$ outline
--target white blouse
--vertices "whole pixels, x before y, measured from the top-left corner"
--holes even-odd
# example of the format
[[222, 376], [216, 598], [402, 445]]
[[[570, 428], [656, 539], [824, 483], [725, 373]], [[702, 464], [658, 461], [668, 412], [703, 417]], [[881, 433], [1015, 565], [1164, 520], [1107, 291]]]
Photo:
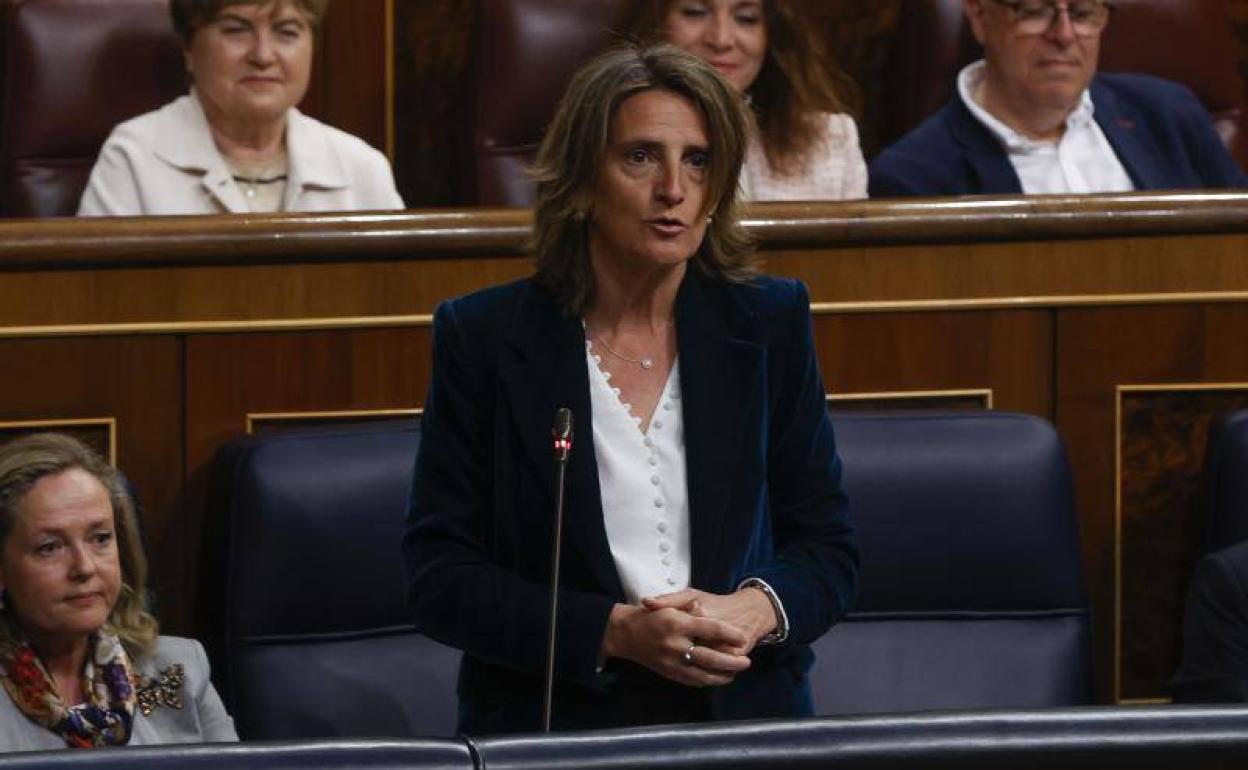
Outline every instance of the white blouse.
[[618, 389], [610, 385], [610, 374], [600, 369], [600, 357], [594, 353], [592, 342], [587, 341], [593, 435], [607, 540], [628, 602], [635, 604], [644, 598], [686, 589], [690, 580], [690, 526], [682, 411], [680, 407], [679, 362], [674, 363], [647, 432], [640, 430], [641, 419], [632, 415], [630, 405], [622, 402]]
[[856, 124], [850, 115], [826, 113], [821, 116], [822, 131], [804, 167], [789, 175], [780, 175], [773, 170], [767, 160], [761, 137], [755, 132], [750, 141], [740, 178], [742, 199], [748, 201], [848, 200], [867, 198], [867, 169], [860, 146]]

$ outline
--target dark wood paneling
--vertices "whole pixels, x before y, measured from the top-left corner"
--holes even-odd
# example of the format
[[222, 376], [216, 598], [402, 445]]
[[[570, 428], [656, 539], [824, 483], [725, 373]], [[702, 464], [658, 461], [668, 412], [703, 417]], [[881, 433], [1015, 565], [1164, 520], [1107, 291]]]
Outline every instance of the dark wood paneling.
[[300, 108], [321, 120], [361, 138], [380, 150], [386, 151], [388, 89], [386, 0], [339, 0], [331, 3], [323, 28], [316, 42], [316, 54], [308, 93]]
[[[131, 478], [143, 508], [143, 524], [152, 555], [152, 584], [157, 591], [162, 621], [177, 629], [186, 609], [180, 605], [180, 549], [174, 540], [171, 509], [182, 485], [181, 350], [175, 337], [122, 337], [54, 340], [0, 340], [0, 422], [113, 418], [116, 425], [117, 465]], [[99, 429], [72, 428], [67, 432], [98, 437]]]
[[1127, 699], [1154, 698], [1168, 694], [1167, 682], [1179, 665], [1181, 620], [1186, 589], [1196, 559], [1202, 549], [1205, 523], [1201, 497], [1201, 473], [1209, 427], [1216, 416], [1248, 406], [1248, 384], [1228, 391], [1185, 390], [1127, 391], [1121, 395], [1120, 447], [1121, 565], [1120, 571], [1121, 695]]
[[[1116, 408], [1118, 386], [1153, 386], [1248, 381], [1248, 339], [1238, 332], [1248, 320], [1248, 305], [1231, 304], [1175, 306], [1162, 308], [1104, 308], [1059, 311], [1057, 328], [1057, 423], [1068, 444], [1076, 478], [1087, 569], [1095, 613], [1096, 643], [1106, 696], [1159, 697], [1164, 661], [1173, 658], [1173, 634], [1178, 621], [1163, 595], [1151, 593], [1148, 585], [1132, 585], [1131, 595], [1143, 611], [1145, 628], [1124, 627], [1121, 634], [1132, 637], [1133, 669], [1115, 693], [1108, 675], [1116, 669], [1121, 651], [1115, 632], [1115, 549], [1119, 538], [1115, 528], [1116, 458], [1118, 431]], [[1164, 512], [1181, 523], [1155, 525], [1161, 502], [1146, 492], [1158, 477], [1180, 485], [1166, 496], [1181, 508], [1194, 492], [1190, 466], [1199, 450], [1211, 411], [1223, 407], [1215, 400], [1184, 400], [1185, 413], [1145, 416], [1133, 402], [1124, 465], [1123, 489], [1128, 492], [1122, 511], [1124, 543], [1129, 540], [1133, 574], [1156, 567], [1169, 595], [1182, 589], [1188, 545], [1153, 542], [1148, 530], [1168, 526], [1185, 532], [1182, 510]], [[1174, 419], [1191, 421], [1189, 435], [1175, 445], [1176, 429], [1167, 422]], [[1156, 595], [1156, 612], [1150, 612], [1146, 605]]]
[[1053, 382], [1052, 358], [1053, 318], [1048, 311], [984, 311], [815, 316], [815, 336], [826, 385], [833, 394], [968, 390], [991, 390], [995, 408], [1026, 412], [1051, 419]]

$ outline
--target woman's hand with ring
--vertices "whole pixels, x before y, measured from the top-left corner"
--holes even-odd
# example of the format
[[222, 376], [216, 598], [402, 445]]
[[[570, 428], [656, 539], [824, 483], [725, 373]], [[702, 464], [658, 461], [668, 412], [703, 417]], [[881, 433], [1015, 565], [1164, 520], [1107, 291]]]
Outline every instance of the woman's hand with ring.
[[620, 658], [631, 660], [670, 680], [695, 687], [718, 686], [730, 683], [738, 673], [749, 668], [752, 663], [748, 657], [720, 651], [744, 646], [748, 640], [740, 630], [725, 622], [711, 618], [701, 618], [673, 609], [653, 611], [630, 605], [619, 604], [611, 611], [601, 649], [603, 659]]

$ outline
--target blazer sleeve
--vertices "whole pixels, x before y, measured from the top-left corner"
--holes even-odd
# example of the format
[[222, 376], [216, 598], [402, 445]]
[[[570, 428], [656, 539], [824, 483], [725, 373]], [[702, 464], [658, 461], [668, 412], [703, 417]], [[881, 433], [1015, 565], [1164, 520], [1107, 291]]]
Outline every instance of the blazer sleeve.
[[138, 171], [133, 153], [144, 151], [128, 137], [115, 130], [103, 146], [91, 172], [87, 186], [80, 201], [78, 216], [137, 216], [145, 213], [140, 192]]
[[198, 641], [193, 641], [195, 664], [201, 673], [200, 685], [194, 695], [203, 742], [235, 742], [239, 740], [234, 725], [210, 679], [209, 664], [204, 648]]
[[767, 582], [778, 595], [789, 621], [789, 641], [803, 644], [813, 642], [849, 610], [857, 595], [858, 555], [841, 481], [841, 464], [837, 454], [832, 424], [828, 416], [825, 391], [814, 348], [808, 296], [804, 285], [793, 281], [794, 295], [790, 311], [769, 350], [769, 409], [772, 416], [768, 434], [767, 483], [772, 526], [775, 542], [775, 560], [751, 575]]
[[1248, 587], [1237, 579], [1233, 568], [1220, 552], [1206, 556], [1199, 562], [1194, 572], [1185, 610], [1181, 667], [1172, 682], [1174, 700], [1181, 703], [1224, 702], [1248, 702]]
[[[528, 555], [518, 555], [514, 531], [519, 522], [495, 520], [503, 512], [527, 504], [525, 500], [508, 500], [506, 505], [495, 505], [495, 494], [505, 494], [496, 487], [499, 454], [509, 448], [494, 446], [496, 364], [489, 361], [490, 330], [467, 331], [453, 301], [439, 306], [434, 319], [433, 375], [422, 421], [422, 440], [417, 459], [403, 552], [408, 581], [408, 599], [420, 632], [487, 662], [539, 676], [545, 664], [549, 593], [548, 581], [528, 579], [502, 561], [528, 560]], [[614, 601], [610, 597], [565, 588], [560, 590], [556, 674], [562, 678], [595, 687], [605, 683], [598, 669], [598, 653]]]

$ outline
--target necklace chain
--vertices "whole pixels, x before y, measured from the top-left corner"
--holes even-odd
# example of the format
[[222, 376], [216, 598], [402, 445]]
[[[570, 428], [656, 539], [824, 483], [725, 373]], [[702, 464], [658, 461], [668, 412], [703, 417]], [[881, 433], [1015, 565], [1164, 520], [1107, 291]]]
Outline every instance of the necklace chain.
[[639, 366], [645, 370], [650, 370], [654, 365], [654, 361], [652, 357], [646, 356], [639, 358], [632, 358], [625, 355], [614, 349], [601, 334], [593, 339], [599, 342], [614, 356], [626, 362]]

